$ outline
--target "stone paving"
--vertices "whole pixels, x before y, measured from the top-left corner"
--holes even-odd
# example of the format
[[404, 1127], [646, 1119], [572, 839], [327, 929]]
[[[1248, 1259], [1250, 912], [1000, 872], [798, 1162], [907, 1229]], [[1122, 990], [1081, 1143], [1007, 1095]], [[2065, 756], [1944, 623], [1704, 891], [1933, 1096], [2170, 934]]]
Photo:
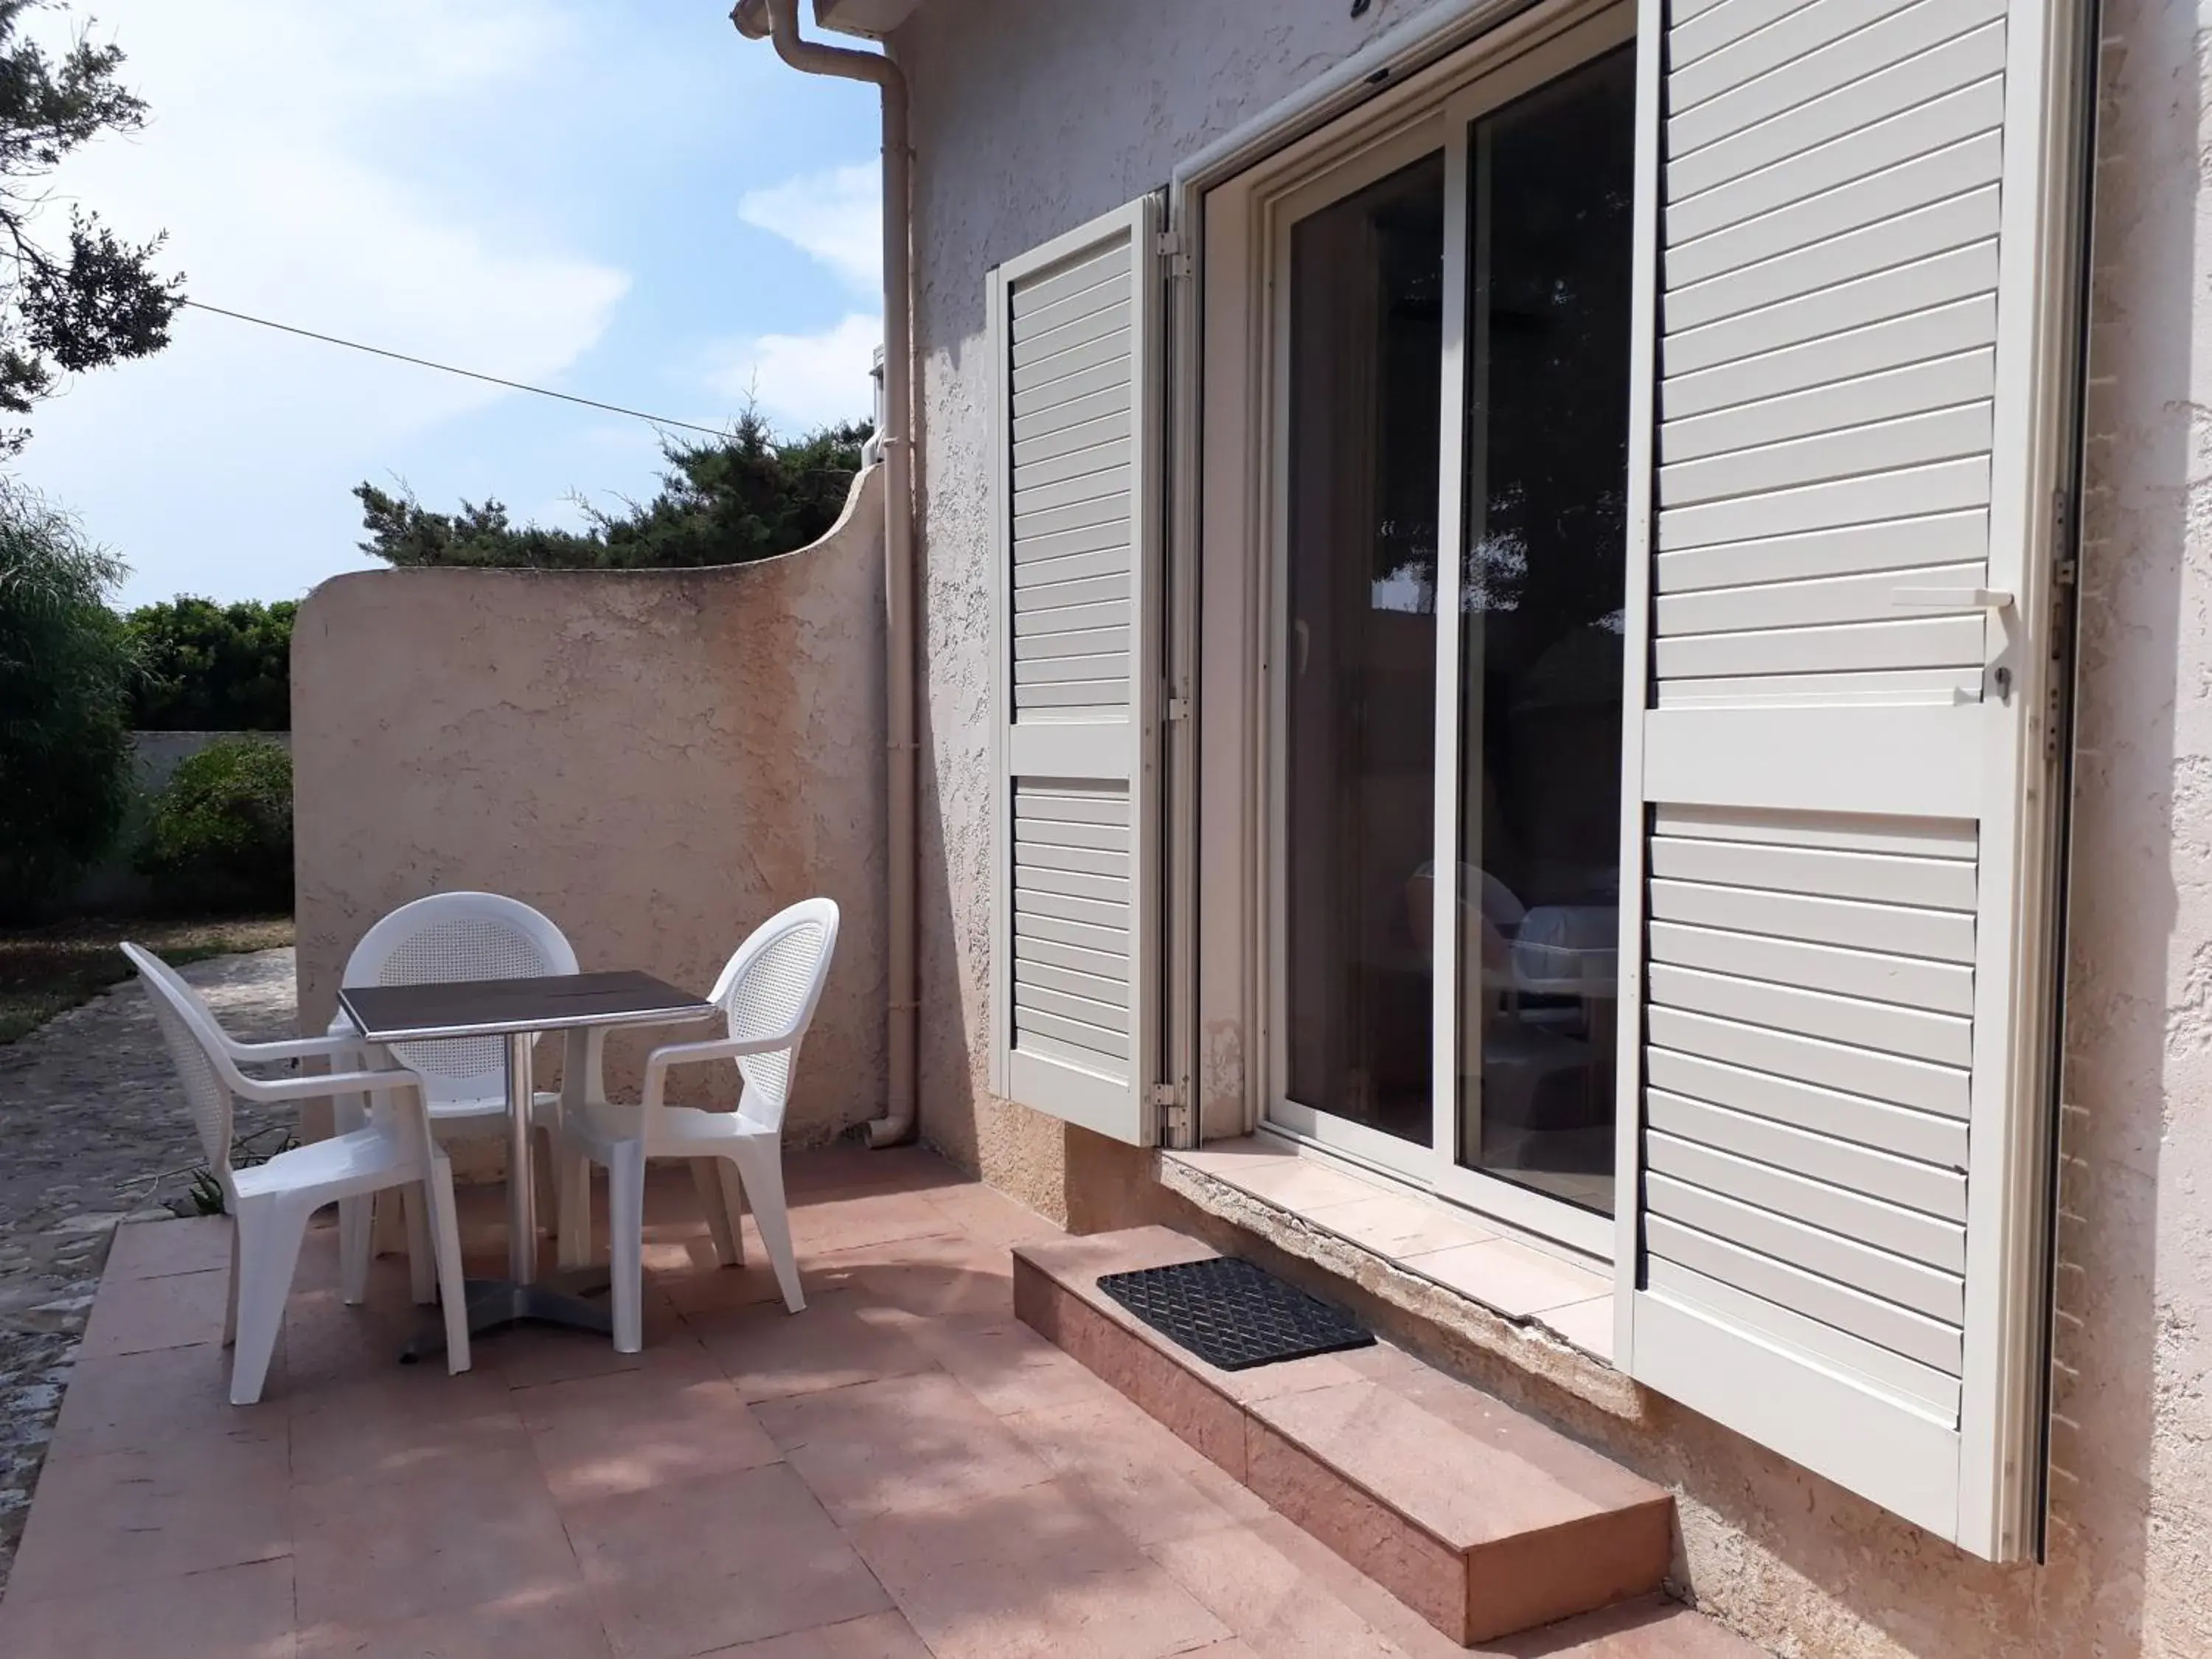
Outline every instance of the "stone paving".
[[[161, 1214], [187, 1198], [192, 1173], [204, 1160], [146, 996], [135, 982], [125, 982], [0, 1050], [0, 1589], [3, 1590], [63, 1392], [117, 1224], [134, 1215]], [[200, 991], [227, 1029], [244, 1041], [295, 1036], [295, 951], [286, 948], [210, 959], [179, 970]], [[248, 1107], [240, 1111], [238, 1135], [273, 1145], [290, 1121], [291, 1108], [274, 1109], [264, 1117]]]

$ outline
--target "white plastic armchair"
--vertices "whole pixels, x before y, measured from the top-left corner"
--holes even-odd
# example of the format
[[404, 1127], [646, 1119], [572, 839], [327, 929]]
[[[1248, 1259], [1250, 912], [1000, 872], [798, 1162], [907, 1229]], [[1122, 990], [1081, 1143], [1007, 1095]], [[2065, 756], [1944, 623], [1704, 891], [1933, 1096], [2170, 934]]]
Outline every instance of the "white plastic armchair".
[[[579, 966], [574, 949], [555, 922], [525, 902], [496, 894], [463, 891], [434, 895], [402, 906], [374, 924], [351, 953], [340, 982], [348, 987], [528, 977], [575, 973]], [[441, 1141], [502, 1133], [507, 1118], [504, 1041], [491, 1036], [392, 1045], [392, 1058], [425, 1079], [432, 1132]], [[593, 1030], [583, 1042], [572, 1042], [564, 1066], [564, 1097], [577, 1101], [599, 1098], [603, 1034]], [[370, 1254], [373, 1224], [370, 1200], [362, 1198], [342, 1206], [343, 1252], [349, 1270]], [[335, 1125], [343, 1132], [367, 1121], [367, 1103], [358, 1095], [335, 1095]], [[410, 1210], [410, 1253], [424, 1255], [422, 1217]], [[335, 1036], [354, 1030], [341, 1012], [328, 1028]], [[367, 1063], [375, 1056], [358, 1051], [354, 1063]], [[550, 1194], [540, 1212], [553, 1213]]]
[[[559, 1200], [563, 1261], [574, 1265], [590, 1255], [589, 1163], [608, 1169], [613, 1335], [617, 1351], [635, 1353], [641, 1345], [641, 1270], [644, 1172], [649, 1158], [691, 1159], [699, 1182], [720, 1258], [726, 1266], [741, 1261], [740, 1218], [750, 1203], [788, 1311], [805, 1309], [789, 1231], [781, 1165], [781, 1131], [800, 1045], [818, 1004], [834, 952], [841, 915], [834, 901], [815, 897], [784, 909], [757, 929], [729, 960], [709, 996], [726, 1015], [726, 1037], [657, 1047], [647, 1057], [638, 1106], [596, 1102], [560, 1113], [555, 1131], [562, 1150]], [[672, 1066], [734, 1061], [743, 1086], [734, 1113], [665, 1105], [665, 1077]]]
[[[250, 1078], [240, 1066], [319, 1057], [346, 1064], [354, 1046], [331, 1037], [248, 1045], [229, 1038], [191, 987], [152, 953], [129, 943], [121, 947], [145, 982], [165, 1042], [178, 1069], [202, 1146], [234, 1224], [229, 1301], [223, 1340], [234, 1345], [230, 1397], [234, 1406], [253, 1404], [262, 1394], [308, 1218], [321, 1206], [398, 1185], [426, 1190], [438, 1291], [444, 1305], [449, 1370], [461, 1372], [470, 1366], [465, 1291], [450, 1164], [433, 1139], [424, 1104], [426, 1080], [412, 1069], [352, 1070], [278, 1079]], [[270, 1103], [319, 1099], [336, 1089], [391, 1099], [394, 1107], [349, 1132], [279, 1153], [261, 1164], [235, 1170], [230, 1164], [236, 1100]], [[366, 1293], [364, 1275], [344, 1274], [341, 1292], [348, 1304], [359, 1304]], [[417, 1299], [429, 1299], [418, 1281]]]

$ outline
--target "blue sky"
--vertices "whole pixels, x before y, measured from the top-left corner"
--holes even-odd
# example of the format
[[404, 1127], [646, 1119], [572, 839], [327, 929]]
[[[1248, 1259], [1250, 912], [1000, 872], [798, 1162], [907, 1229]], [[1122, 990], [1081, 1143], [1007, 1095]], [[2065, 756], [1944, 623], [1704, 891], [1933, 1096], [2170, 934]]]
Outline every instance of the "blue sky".
[[[58, 179], [53, 232], [80, 199], [129, 236], [169, 231], [164, 259], [204, 301], [686, 421], [726, 422], [752, 394], [785, 432], [868, 412], [867, 358], [880, 333], [876, 251], [876, 112], [870, 88], [799, 76], [729, 27], [725, 0], [100, 0], [96, 30], [129, 54], [124, 76], [152, 106], [146, 132], [85, 152]], [[519, 517], [573, 524], [576, 494], [604, 504], [651, 494], [660, 469], [655, 431], [641, 423], [377, 360], [187, 311], [162, 355], [80, 378], [39, 410], [20, 471], [132, 567], [125, 604], [193, 592], [218, 599], [295, 597], [337, 571], [365, 567], [353, 484], [402, 481], [429, 506], [495, 496]]]

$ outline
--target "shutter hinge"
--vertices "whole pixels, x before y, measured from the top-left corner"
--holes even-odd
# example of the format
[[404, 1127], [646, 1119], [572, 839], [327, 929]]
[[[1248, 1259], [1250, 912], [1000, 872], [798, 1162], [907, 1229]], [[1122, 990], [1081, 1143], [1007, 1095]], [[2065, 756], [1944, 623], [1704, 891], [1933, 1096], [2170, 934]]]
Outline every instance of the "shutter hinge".
[[1190, 714], [1190, 701], [1186, 697], [1171, 696], [1166, 699], [1164, 708], [1164, 719], [1171, 723], [1188, 720]]
[[1172, 1146], [1183, 1146], [1194, 1144], [1188, 1133], [1188, 1104], [1187, 1091], [1182, 1083], [1155, 1083], [1149, 1091], [1150, 1103], [1160, 1112], [1159, 1137], [1162, 1143]]
[[1190, 272], [1188, 240], [1182, 231], [1166, 230], [1158, 233], [1156, 238], [1156, 252], [1162, 260], [1165, 274], [1172, 280], [1187, 278]]
[[2078, 562], [2069, 533], [2072, 521], [2072, 501], [2070, 491], [2062, 487], [2053, 491], [2052, 506], [2054, 544], [2063, 551], [2055, 565], [2055, 579], [2061, 586], [2070, 586], [2077, 580]]

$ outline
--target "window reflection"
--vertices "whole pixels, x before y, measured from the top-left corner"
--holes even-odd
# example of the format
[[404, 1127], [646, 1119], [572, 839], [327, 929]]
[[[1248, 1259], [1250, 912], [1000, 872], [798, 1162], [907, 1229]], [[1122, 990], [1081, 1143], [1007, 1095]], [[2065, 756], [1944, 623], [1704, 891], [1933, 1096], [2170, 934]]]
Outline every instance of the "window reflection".
[[1468, 527], [1462, 556], [1460, 1164], [1607, 1212], [1613, 1197], [1626, 485], [1634, 92], [1632, 53], [1613, 53], [1480, 120], [1471, 127]]
[[1426, 1146], [1431, 1141], [1433, 957], [1425, 916], [1416, 932], [1404, 903], [1407, 874], [1425, 863], [1432, 848], [1444, 167], [1439, 153], [1301, 220], [1291, 234], [1285, 745], [1286, 1042], [1291, 1099]]

